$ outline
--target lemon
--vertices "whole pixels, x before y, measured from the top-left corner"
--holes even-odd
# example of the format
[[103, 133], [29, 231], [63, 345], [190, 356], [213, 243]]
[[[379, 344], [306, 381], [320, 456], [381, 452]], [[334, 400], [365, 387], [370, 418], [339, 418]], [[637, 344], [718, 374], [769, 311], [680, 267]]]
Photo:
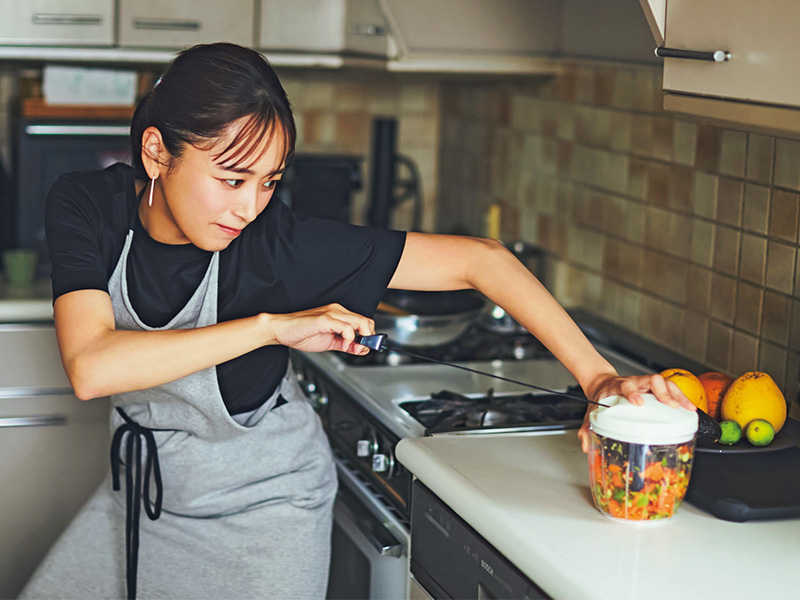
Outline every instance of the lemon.
[[774, 440], [775, 431], [770, 422], [763, 419], [755, 419], [749, 423], [745, 429], [745, 433], [748, 440], [753, 446], [766, 446]]
[[671, 368], [663, 371], [659, 374], [666, 380], [673, 381], [690, 401], [695, 406], [708, 414], [709, 407], [707, 394], [701, 381], [692, 373], [684, 369], [678, 368]]
[[718, 441], [720, 444], [731, 445], [738, 443], [741, 439], [743, 432], [742, 428], [736, 421], [728, 420], [720, 423], [721, 433], [720, 439]]

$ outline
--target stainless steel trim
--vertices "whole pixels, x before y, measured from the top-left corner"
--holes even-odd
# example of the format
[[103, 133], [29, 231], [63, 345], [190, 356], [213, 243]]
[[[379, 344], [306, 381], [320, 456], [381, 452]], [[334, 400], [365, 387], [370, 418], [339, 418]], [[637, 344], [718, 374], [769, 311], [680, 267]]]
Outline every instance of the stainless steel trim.
[[103, 23], [103, 15], [86, 14], [34, 13], [32, 16], [32, 23], [38, 25], [99, 25]]
[[12, 399], [30, 397], [74, 395], [73, 389], [69, 387], [44, 388], [40, 387], [17, 387], [15, 388], [0, 388], [0, 400], [5, 399]]
[[29, 125], [25, 127], [25, 133], [29, 135], [96, 136], [126, 136], [130, 135], [130, 129], [126, 126], [96, 125]]
[[725, 50], [707, 51], [701, 51], [670, 48], [661, 46], [655, 49], [656, 56], [664, 58], [676, 58], [696, 60], [701, 60], [713, 62], [727, 62], [731, 57], [731, 53]]
[[[366, 528], [359, 526], [356, 516], [351, 508], [344, 502], [340, 499], [335, 507], [335, 513], [336, 519], [339, 523], [348, 533], [351, 536], [356, 534], [363, 538], [377, 555], [398, 558], [402, 556], [403, 547], [402, 542], [395, 540], [396, 543], [387, 545], [378, 539]], [[371, 514], [367, 518], [376, 519]], [[387, 532], [393, 540], [394, 538], [387, 530]]]
[[56, 426], [66, 425], [68, 420], [65, 415], [43, 415], [39, 416], [17, 417], [0, 417], [0, 428], [21, 427]]
[[197, 21], [158, 20], [156, 19], [133, 19], [133, 29], [150, 30], [166, 30], [189, 31], [197, 31], [201, 29], [201, 22]]

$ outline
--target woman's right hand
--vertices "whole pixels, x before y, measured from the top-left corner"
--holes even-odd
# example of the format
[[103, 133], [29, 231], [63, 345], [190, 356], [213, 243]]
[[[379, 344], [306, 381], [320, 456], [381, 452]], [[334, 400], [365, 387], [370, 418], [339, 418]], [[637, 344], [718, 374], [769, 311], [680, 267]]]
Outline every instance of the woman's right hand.
[[266, 315], [271, 336], [270, 343], [282, 345], [303, 351], [318, 352], [333, 350], [362, 355], [369, 352], [368, 348], [355, 343], [356, 335], [371, 335], [375, 333], [373, 320], [348, 310], [336, 303], [295, 313]]

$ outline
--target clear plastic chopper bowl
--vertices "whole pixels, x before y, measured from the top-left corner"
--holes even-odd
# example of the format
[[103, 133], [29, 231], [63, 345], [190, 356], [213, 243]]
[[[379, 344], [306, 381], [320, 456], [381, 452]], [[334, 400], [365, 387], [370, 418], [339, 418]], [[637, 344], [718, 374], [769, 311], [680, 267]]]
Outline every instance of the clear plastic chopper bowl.
[[649, 524], [664, 523], [675, 514], [686, 493], [691, 473], [698, 422], [697, 413], [681, 408], [672, 408], [658, 401], [653, 395], [644, 394], [645, 402], [643, 406], [633, 405], [621, 396], [607, 397], [600, 401], [607, 406], [601, 406], [590, 413], [590, 435], [589, 466], [592, 497], [597, 508], [605, 516], [615, 521], [631, 524]]

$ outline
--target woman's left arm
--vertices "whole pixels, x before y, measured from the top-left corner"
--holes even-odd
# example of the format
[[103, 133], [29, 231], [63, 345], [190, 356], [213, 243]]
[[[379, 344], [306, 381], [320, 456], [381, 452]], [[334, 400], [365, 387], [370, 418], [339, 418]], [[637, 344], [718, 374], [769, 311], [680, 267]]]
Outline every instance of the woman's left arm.
[[[401, 259], [388, 287], [398, 289], [437, 290], [475, 289], [501, 307], [532, 334], [540, 340], [576, 379], [589, 398], [596, 401], [605, 396], [616, 394], [623, 395], [635, 404], [642, 404], [641, 392], [650, 392], [667, 405], [696, 409], [674, 383], [665, 381], [660, 375], [621, 377], [610, 363], [601, 356], [562, 307], [547, 290], [515, 256], [497, 241], [463, 236], [409, 233]], [[587, 446], [585, 422], [579, 433], [585, 451]]]

